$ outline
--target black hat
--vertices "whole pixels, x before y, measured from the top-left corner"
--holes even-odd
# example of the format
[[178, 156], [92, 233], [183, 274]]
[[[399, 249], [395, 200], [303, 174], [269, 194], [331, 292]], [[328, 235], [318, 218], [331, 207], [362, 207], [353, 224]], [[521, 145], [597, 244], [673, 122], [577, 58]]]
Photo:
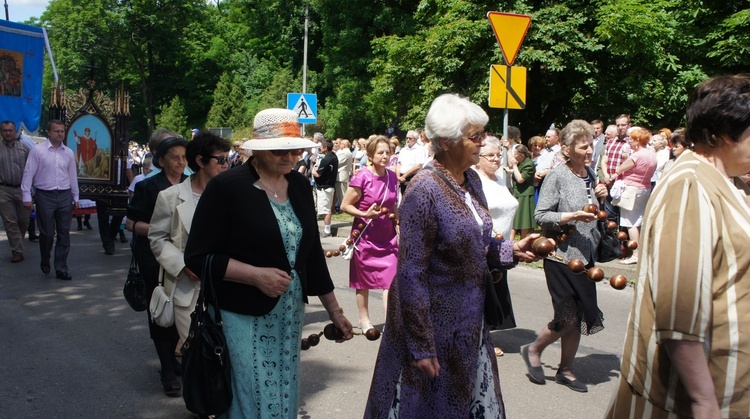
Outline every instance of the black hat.
[[187, 148], [188, 142], [182, 138], [174, 137], [169, 137], [164, 139], [157, 145], [156, 152], [152, 160], [153, 165], [158, 168], [162, 169], [159, 159], [165, 156], [169, 149], [176, 146], [182, 146]]

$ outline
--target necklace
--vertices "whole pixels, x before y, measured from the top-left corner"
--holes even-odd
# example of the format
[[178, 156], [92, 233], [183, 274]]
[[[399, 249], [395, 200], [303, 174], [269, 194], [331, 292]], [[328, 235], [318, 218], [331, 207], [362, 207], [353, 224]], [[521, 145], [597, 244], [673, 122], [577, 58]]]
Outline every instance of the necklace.
[[282, 179], [282, 184], [280, 188], [276, 191], [273, 190], [265, 184], [261, 178], [259, 176], [259, 181], [263, 187], [267, 192], [272, 193], [274, 198], [278, 198], [278, 193], [283, 187], [283, 181]]

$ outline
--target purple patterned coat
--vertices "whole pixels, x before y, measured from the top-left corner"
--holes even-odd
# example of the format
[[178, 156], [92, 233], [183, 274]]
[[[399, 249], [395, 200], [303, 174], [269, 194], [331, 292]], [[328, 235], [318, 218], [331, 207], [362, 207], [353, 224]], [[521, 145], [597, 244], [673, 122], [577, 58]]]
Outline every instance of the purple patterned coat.
[[[412, 180], [399, 208], [400, 234], [398, 270], [390, 289], [386, 326], [378, 356], [365, 413], [365, 418], [387, 418], [396, 393], [397, 381], [401, 378], [399, 418], [445, 417], [469, 417], [471, 397], [477, 369], [480, 334], [484, 333], [484, 345], [481, 350], [486, 351], [492, 363], [494, 391], [502, 405], [502, 400], [496, 362], [488, 329], [484, 325], [485, 270], [489, 261], [491, 267], [513, 267], [512, 241], [500, 241], [490, 238], [492, 225], [479, 177], [473, 170], [465, 171], [466, 187], [483, 222], [482, 232], [465, 201], [431, 170], [421, 170]], [[410, 362], [437, 356], [441, 369], [438, 377], [430, 380]], [[434, 161], [429, 163], [445, 175], [463, 196], [465, 191], [440, 164]]]

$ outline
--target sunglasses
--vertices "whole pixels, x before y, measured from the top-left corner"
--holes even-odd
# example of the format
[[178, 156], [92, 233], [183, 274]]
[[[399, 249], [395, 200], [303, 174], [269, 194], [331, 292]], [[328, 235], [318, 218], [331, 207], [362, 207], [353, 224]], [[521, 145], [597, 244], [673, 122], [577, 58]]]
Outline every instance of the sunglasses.
[[210, 159], [216, 159], [217, 163], [220, 165], [228, 164], [229, 162], [229, 158], [225, 156], [216, 156], [212, 155], [207, 157]]
[[288, 153], [296, 157], [296, 156], [300, 156], [304, 151], [304, 149], [296, 149], [292, 150], [270, 150], [270, 151], [274, 156], [281, 157], [285, 156]]

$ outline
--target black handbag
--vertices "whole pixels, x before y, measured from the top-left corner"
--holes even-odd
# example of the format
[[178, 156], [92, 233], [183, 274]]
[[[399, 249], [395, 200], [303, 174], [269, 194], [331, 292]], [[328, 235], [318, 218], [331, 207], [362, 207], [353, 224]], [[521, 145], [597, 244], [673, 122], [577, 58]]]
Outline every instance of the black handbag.
[[622, 253], [621, 245], [616, 235], [618, 230], [609, 230], [605, 227], [608, 220], [604, 219], [597, 222], [597, 228], [601, 234], [601, 238], [598, 249], [597, 258], [597, 262], [604, 263], [608, 262], [621, 257]]
[[146, 286], [145, 279], [139, 270], [135, 255], [133, 255], [126, 281], [123, 288], [123, 295], [130, 307], [137, 312], [145, 311], [148, 307], [148, 299], [149, 297], [146, 291]]
[[211, 276], [211, 267], [213, 255], [209, 255], [205, 258], [201, 278], [201, 287], [195, 310], [191, 315], [191, 323], [188, 336], [182, 347], [183, 359], [182, 392], [187, 409], [196, 414], [205, 416], [220, 415], [229, 410], [233, 397], [231, 382], [231, 364], [216, 294]]
[[[608, 230], [606, 227], [607, 222], [614, 218], [615, 222], [617, 217], [611, 215], [617, 211], [607, 200], [605, 200], [601, 207], [607, 212], [608, 216], [606, 219], [597, 221], [597, 228], [601, 235], [601, 237], [598, 248], [596, 262], [605, 263], [621, 257], [622, 253], [620, 242], [617, 238], [617, 230]], [[594, 171], [590, 167], [586, 167], [591, 180], [591, 184], [594, 185], [596, 181], [596, 177]]]

